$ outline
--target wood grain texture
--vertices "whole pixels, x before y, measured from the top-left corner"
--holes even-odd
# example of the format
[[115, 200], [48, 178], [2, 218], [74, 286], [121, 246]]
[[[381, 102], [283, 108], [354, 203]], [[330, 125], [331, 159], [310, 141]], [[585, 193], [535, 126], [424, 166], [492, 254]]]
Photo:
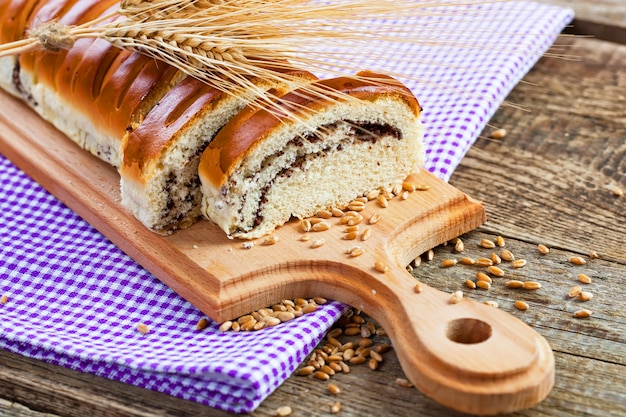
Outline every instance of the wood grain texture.
[[593, 36], [597, 39], [606, 40], [617, 43], [626, 44], [626, 3], [621, 0], [599, 0], [595, 1], [577, 0], [539, 0], [539, 2], [557, 5], [571, 8], [575, 13], [575, 19], [568, 31], [575, 33], [579, 35]]
[[[507, 99], [529, 111], [503, 106], [490, 123], [509, 130], [504, 140], [488, 139], [488, 127], [451, 178], [451, 184], [482, 201], [487, 210], [487, 222], [480, 229], [462, 236], [466, 247], [465, 255], [476, 257], [489, 252], [475, 245], [481, 238], [502, 235], [513, 252], [530, 263], [518, 271], [505, 264], [507, 275], [530, 278], [543, 283], [542, 290], [522, 293], [503, 287], [504, 276], [488, 291], [464, 290], [466, 296], [478, 301], [498, 300], [500, 308], [530, 325], [546, 338], [553, 349], [556, 366], [555, 386], [548, 397], [535, 407], [509, 415], [514, 417], [549, 416], [621, 416], [626, 414], [626, 330], [624, 282], [626, 271], [623, 224], [626, 211], [626, 199], [613, 196], [614, 185], [626, 190], [624, 159], [626, 120], [623, 105], [626, 94], [626, 80], [623, 73], [626, 47], [593, 39], [573, 38], [571, 50], [583, 58], [579, 63], [543, 58]], [[18, 416], [48, 413], [58, 416], [226, 416], [230, 414], [171, 397], [27, 359], [0, 350], [0, 398], [0, 414]], [[353, 367], [350, 374], [337, 374], [332, 381], [343, 389], [339, 397], [329, 395], [326, 382], [293, 375], [251, 415], [257, 417], [274, 416], [277, 406], [290, 405], [294, 416], [328, 416], [331, 402], [339, 401], [344, 405], [340, 416], [463, 416], [435, 403], [414, 389], [399, 388], [394, 381], [404, 375], [393, 349], [375, 372], [365, 366]], [[476, 269], [469, 267], [439, 268], [439, 261], [454, 255], [448, 245], [435, 248], [435, 260], [414, 270], [413, 275], [442, 292], [463, 288], [462, 279], [474, 276]], [[592, 276], [593, 282], [588, 288], [595, 297], [584, 304], [565, 296], [580, 271]], [[570, 313], [583, 305], [595, 312], [590, 319], [574, 319]], [[531, 306], [525, 313], [513, 308], [512, 303], [522, 296]], [[552, 246], [551, 255], [541, 257], [535, 248], [538, 242]], [[566, 260], [571, 256], [583, 255], [589, 263], [576, 267]], [[13, 413], [13, 402], [27, 406], [33, 414]], [[586, 256], [593, 248], [602, 258], [593, 261]]]

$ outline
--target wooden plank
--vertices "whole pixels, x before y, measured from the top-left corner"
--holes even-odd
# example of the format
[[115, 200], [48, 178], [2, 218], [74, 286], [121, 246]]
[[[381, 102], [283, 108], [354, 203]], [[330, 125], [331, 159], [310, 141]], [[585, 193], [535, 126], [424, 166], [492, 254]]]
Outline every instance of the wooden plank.
[[599, 0], [595, 1], [577, 0], [538, 0], [539, 2], [571, 8], [575, 13], [575, 18], [569, 31], [575, 34], [593, 36], [597, 39], [607, 40], [615, 43], [626, 44], [626, 3], [621, 0]]

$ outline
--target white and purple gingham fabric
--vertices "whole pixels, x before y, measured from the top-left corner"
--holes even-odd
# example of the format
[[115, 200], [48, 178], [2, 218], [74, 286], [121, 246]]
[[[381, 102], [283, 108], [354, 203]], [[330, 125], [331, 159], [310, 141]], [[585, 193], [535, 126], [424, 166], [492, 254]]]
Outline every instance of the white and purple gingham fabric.
[[[7, 295], [8, 301], [0, 307], [0, 348], [30, 357], [235, 412], [250, 412], [282, 383], [311, 351], [347, 307], [332, 301], [316, 312], [284, 324], [257, 332], [221, 333], [215, 323], [200, 332], [194, 327], [203, 314], [152, 276], [99, 233], [7, 160], [0, 150], [0, 296]], [[416, 75], [406, 82], [424, 106], [423, 121], [426, 127], [427, 169], [446, 181], [507, 94], [552, 44], [557, 36], [573, 17], [570, 10], [528, 2], [513, 2], [480, 6], [480, 14], [466, 7], [421, 21], [398, 21], [409, 33], [422, 34], [424, 25], [452, 28], [450, 36], [461, 36], [446, 47], [441, 41], [432, 46], [385, 45], [410, 58], [394, 71]], [[475, 46], [482, 43], [483, 47], [465, 47], [463, 36], [482, 32], [501, 35], [497, 43], [506, 48], [490, 48], [489, 39], [473, 39]], [[150, 332], [144, 335], [135, 329], [139, 321], [148, 324]], [[368, 68], [365, 56], [363, 63], [355, 63], [355, 68]]]

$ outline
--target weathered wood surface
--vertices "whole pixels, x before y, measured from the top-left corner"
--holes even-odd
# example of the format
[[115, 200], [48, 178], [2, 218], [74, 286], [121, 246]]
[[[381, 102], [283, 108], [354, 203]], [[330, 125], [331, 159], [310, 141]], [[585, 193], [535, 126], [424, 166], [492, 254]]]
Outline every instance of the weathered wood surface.
[[[585, 38], [576, 38], [570, 51], [584, 58], [576, 63], [543, 58], [507, 100], [526, 110], [503, 106], [490, 124], [507, 129], [508, 135], [501, 140], [488, 139], [489, 127], [453, 175], [451, 184], [485, 202], [489, 219], [483, 228], [463, 236], [466, 248], [464, 255], [475, 257], [491, 253], [475, 244], [480, 238], [501, 235], [518, 258], [528, 259], [528, 265], [516, 271], [504, 264], [508, 276], [540, 281], [542, 289], [532, 292], [507, 289], [502, 284], [507, 277], [496, 279], [490, 291], [463, 289], [467, 298], [498, 301], [500, 308], [522, 319], [546, 337], [556, 354], [556, 386], [546, 400], [537, 406], [512, 416], [626, 416], [626, 287], [626, 236], [623, 225], [626, 218], [626, 198], [613, 195], [615, 186], [626, 191], [626, 76], [626, 46]], [[0, 416], [225, 416], [230, 415], [207, 407], [0, 351]], [[291, 405], [295, 416], [326, 416], [334, 400], [343, 403], [342, 416], [455, 416], [413, 389], [399, 388], [394, 381], [403, 375], [392, 349], [376, 372], [364, 366], [352, 367], [352, 373], [336, 375], [333, 380], [343, 391], [337, 398], [328, 393], [326, 382], [292, 376], [252, 414], [256, 417], [273, 416], [280, 405]], [[438, 265], [442, 259], [459, 256], [448, 246], [435, 248], [435, 259], [415, 269], [414, 275], [433, 287], [447, 291], [463, 288], [463, 279], [474, 277], [477, 267], [458, 266], [444, 269]], [[585, 287], [596, 296], [584, 304], [566, 296], [581, 271], [592, 277], [593, 283]], [[584, 307], [595, 311], [590, 319], [572, 319], [573, 310]], [[517, 311], [511, 304], [521, 297], [531, 305], [527, 312]], [[584, 267], [570, 264], [567, 258], [579, 254], [589, 261]], [[540, 242], [552, 247], [550, 255], [540, 256], [535, 247]], [[596, 250], [601, 259], [588, 259], [589, 251]]]
[[538, 0], [543, 3], [548, 3], [571, 8], [575, 13], [575, 21], [573, 22], [571, 30], [578, 34], [595, 36], [596, 38], [624, 44], [626, 43], [626, 3], [622, 0], [597, 0], [593, 1], [583, 0]]

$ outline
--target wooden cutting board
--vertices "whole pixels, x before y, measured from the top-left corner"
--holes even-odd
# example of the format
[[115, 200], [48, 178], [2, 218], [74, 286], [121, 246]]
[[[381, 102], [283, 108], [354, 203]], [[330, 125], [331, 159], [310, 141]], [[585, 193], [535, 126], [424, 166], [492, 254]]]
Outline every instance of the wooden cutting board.
[[[0, 91], [0, 152], [111, 240], [136, 261], [214, 320], [221, 322], [272, 304], [283, 299], [318, 296], [344, 302], [369, 314], [386, 329], [407, 377], [424, 393], [448, 407], [474, 414], [509, 412], [532, 406], [547, 396], [554, 382], [554, 359], [549, 345], [539, 334], [517, 319], [501, 310], [465, 299], [458, 303], [451, 303], [451, 296], [422, 284], [420, 293], [414, 289], [418, 281], [404, 269], [412, 259], [431, 248], [477, 227], [485, 221], [484, 207], [460, 191], [425, 171], [416, 174], [419, 183], [430, 185], [430, 190], [412, 192], [407, 200], [393, 199], [386, 209], [371, 201], [361, 213], [366, 220], [359, 229], [371, 228], [371, 236], [367, 241], [345, 239], [345, 227], [338, 218], [330, 218], [331, 228], [323, 232], [310, 232], [310, 241], [302, 241], [303, 231], [296, 220], [276, 230], [277, 244], [265, 246], [259, 239], [252, 248], [245, 249], [241, 241], [228, 239], [222, 231], [208, 221], [201, 221], [190, 228], [165, 237], [151, 233], [120, 205], [119, 176], [115, 169], [82, 150], [22, 103]], [[348, 256], [347, 250], [360, 245], [365, 253], [358, 257]], [[365, 224], [374, 211], [380, 213], [380, 221], [372, 225]], [[382, 273], [375, 268], [377, 261], [386, 264], [390, 270]], [[312, 242], [322, 238], [325, 244], [313, 249]]]

